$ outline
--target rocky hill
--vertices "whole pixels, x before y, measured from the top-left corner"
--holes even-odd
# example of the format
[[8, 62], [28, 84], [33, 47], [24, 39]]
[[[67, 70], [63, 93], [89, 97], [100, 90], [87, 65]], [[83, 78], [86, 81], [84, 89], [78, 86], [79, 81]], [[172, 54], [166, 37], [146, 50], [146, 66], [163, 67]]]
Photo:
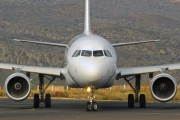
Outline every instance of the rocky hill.
[[[180, 39], [180, 2], [177, 0], [150, 0], [152, 1], [144, 0], [91, 0], [92, 31], [96, 34], [100, 35], [111, 41], [111, 43], [136, 41], [150, 39], [161, 39], [161, 41], [157, 43], [142, 44], [138, 45], [120, 47], [116, 48], [118, 55], [118, 67], [139, 66], [172, 63], [176, 63], [180, 62]], [[12, 39], [15, 38], [35, 40], [64, 43], [68, 43], [72, 38], [83, 31], [84, 9], [84, 0], [1, 0], [0, 5], [0, 62], [16, 63], [21, 64], [45, 66], [58, 66], [63, 67], [65, 63], [64, 58], [64, 53], [65, 49], [56, 47], [50, 47], [48, 46], [14, 42]], [[3, 76], [3, 80], [8, 76]], [[1, 73], [9, 73], [1, 71]], [[0, 82], [1, 85], [4, 82]]]

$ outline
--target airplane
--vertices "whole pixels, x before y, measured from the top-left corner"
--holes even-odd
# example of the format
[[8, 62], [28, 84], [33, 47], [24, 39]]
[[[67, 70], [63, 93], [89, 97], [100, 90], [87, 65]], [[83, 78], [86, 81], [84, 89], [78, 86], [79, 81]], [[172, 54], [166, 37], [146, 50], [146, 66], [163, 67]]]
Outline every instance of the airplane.
[[[145, 94], [140, 94], [141, 80], [141, 74], [149, 74], [150, 84], [150, 90], [152, 95], [157, 101], [162, 102], [167, 102], [173, 99], [176, 94], [177, 90], [177, 82], [174, 77], [166, 73], [169, 70], [175, 70], [180, 69], [180, 64], [159, 65], [153, 66], [134, 67], [124, 68], [119, 68], [116, 66], [117, 60], [117, 54], [114, 47], [122, 46], [152, 42], [156, 42], [160, 40], [149, 40], [134, 42], [120, 43], [116, 43], [112, 44], [104, 38], [91, 32], [90, 11], [90, 0], [85, 0], [85, 8], [84, 29], [83, 33], [75, 37], [67, 44], [52, 43], [46, 42], [35, 41], [15, 39], [13, 40], [20, 42], [25, 42], [53, 46], [57, 46], [66, 48], [65, 55], [66, 64], [63, 68], [55, 67], [51, 67], [33, 66], [23, 65], [4, 63], [0, 63], [0, 69], [8, 69], [16, 71], [8, 77], [5, 81], [4, 88], [6, 93], [9, 98], [15, 101], [22, 101], [27, 99], [31, 91], [31, 73], [39, 74], [39, 94], [34, 94], [33, 104], [34, 108], [38, 108], [40, 103], [44, 103], [47, 108], [51, 108], [51, 94], [46, 94], [45, 96], [45, 91], [50, 84], [57, 78], [64, 79], [69, 87], [76, 88], [88, 88], [90, 96], [89, 100], [86, 104], [86, 111], [98, 111], [98, 105], [96, 101], [95, 103], [94, 92], [98, 89], [103, 88], [107, 88], [113, 86], [115, 80], [122, 78], [129, 84], [134, 91], [134, 94], [128, 94], [128, 107], [133, 109], [135, 102], [139, 102], [140, 108], [146, 108], [146, 98]], [[48, 76], [49, 78], [50, 76], [48, 85], [44, 88], [44, 78]], [[135, 84], [134, 86], [129, 82], [135, 77]], [[159, 72], [160, 74], [154, 75], [155, 72]]]

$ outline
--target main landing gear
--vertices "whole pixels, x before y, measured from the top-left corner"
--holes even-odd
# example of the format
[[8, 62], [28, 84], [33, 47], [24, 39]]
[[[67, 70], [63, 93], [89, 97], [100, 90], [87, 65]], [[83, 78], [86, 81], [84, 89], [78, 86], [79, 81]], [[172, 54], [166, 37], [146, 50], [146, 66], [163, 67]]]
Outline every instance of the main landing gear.
[[97, 111], [98, 107], [97, 103], [94, 101], [94, 93], [96, 89], [95, 90], [94, 86], [90, 86], [92, 87], [88, 87], [88, 92], [90, 92], [90, 96], [88, 97], [90, 97], [90, 101], [86, 103], [86, 111]]
[[[134, 98], [134, 94], [129, 94], [128, 97], [128, 108], [134, 108], [134, 106], [135, 102], [139, 102], [140, 108], [146, 108], [146, 98], [145, 94], [140, 94], [140, 95], [139, 97], [140, 86], [140, 82], [141, 76], [140, 75], [136, 75], [136, 76], [130, 79], [125, 78], [125, 80], [130, 86], [134, 91], [135, 95], [135, 96]], [[133, 78], [137, 78], [135, 80], [135, 87], [133, 86], [132, 85], [130, 82]]]
[[39, 105], [42, 101], [44, 103], [46, 108], [50, 108], [51, 106], [51, 95], [50, 94], [46, 94], [44, 99], [44, 95], [45, 91], [48, 87], [55, 79], [55, 77], [54, 77], [50, 79], [49, 78], [45, 77], [49, 80], [50, 80], [50, 81], [46, 87], [44, 89], [44, 78], [45, 76], [43, 74], [39, 74], [39, 85], [40, 97], [39, 94], [34, 94], [34, 101], [33, 99], [34, 108], [39, 108]]

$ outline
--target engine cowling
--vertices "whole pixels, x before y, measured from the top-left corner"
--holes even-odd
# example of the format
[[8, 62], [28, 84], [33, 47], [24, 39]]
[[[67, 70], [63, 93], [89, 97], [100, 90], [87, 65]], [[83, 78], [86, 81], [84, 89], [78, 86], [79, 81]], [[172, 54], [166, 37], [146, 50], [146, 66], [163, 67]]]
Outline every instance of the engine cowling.
[[26, 99], [27, 99], [27, 98], [29, 95], [31, 91], [31, 83], [29, 78], [25, 75], [21, 73], [15, 73], [11, 75], [6, 79], [4, 86], [5, 91], [8, 97], [16, 101], [22, 101]]
[[172, 76], [168, 74], [162, 73], [163, 74], [159, 74], [154, 77], [151, 81], [151, 85], [150, 83], [151, 89], [151, 93], [154, 98], [155, 99], [160, 102], [167, 102], [173, 99], [173, 98], [176, 94], [177, 90], [177, 84], [176, 80]]

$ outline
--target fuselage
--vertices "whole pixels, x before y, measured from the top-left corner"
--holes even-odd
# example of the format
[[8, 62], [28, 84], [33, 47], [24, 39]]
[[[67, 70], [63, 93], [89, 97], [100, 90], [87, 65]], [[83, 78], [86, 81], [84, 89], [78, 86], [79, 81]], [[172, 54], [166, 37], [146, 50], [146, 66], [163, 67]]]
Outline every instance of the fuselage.
[[[92, 34], [88, 35], [84, 34], [81, 34], [77, 36], [72, 40], [71, 40], [69, 44], [68, 43], [69, 48], [66, 52], [66, 62], [67, 64], [66, 69], [67, 69], [65, 77], [67, 77], [66, 80], [69, 86], [72, 87], [81, 87], [83, 88], [91, 85], [97, 88], [104, 88], [112, 86], [114, 82], [116, 71], [116, 67], [117, 57], [115, 49], [113, 47], [110, 42], [103, 38], [97, 35]], [[68, 82], [68, 79], [72, 79], [70, 80]]]
[[66, 52], [66, 66], [63, 74], [65, 78], [67, 83], [70, 87], [83, 88], [87, 87], [92, 86], [96, 88], [104, 88], [109, 87], [113, 85], [116, 74], [116, 67], [117, 57], [116, 52], [111, 43], [102, 37], [98, 36], [99, 35], [92, 34], [91, 30], [90, 17], [90, 4], [89, 0], [85, 0], [85, 11], [84, 28], [84, 32], [81, 34], [77, 36], [69, 42], [67, 51]]

